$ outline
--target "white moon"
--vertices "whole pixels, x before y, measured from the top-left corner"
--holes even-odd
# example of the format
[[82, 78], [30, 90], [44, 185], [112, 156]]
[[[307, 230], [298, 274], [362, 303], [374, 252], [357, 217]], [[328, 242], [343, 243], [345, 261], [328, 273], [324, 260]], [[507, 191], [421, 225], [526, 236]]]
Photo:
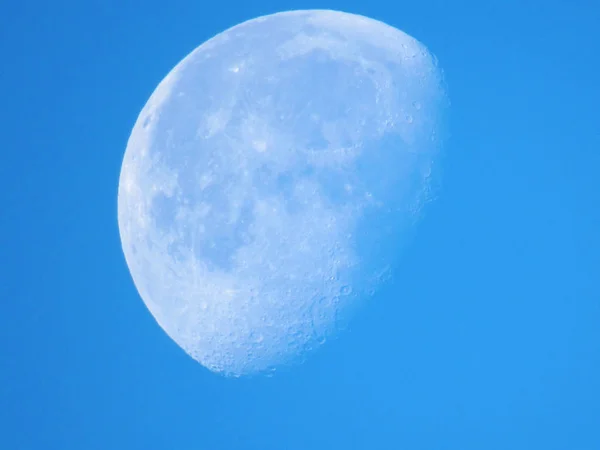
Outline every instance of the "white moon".
[[428, 194], [429, 178], [438, 148], [436, 132], [445, 95], [435, 60], [420, 42], [393, 27], [365, 17], [335, 11], [311, 10], [284, 12], [247, 21], [212, 38], [190, 53], [162, 80], [139, 115], [127, 145], [119, 182], [118, 219], [124, 254], [138, 292], [162, 329], [188, 354], [210, 370], [232, 376], [269, 371], [282, 364], [298, 360], [335, 333], [361, 301], [372, 295], [398, 252], [398, 244]]

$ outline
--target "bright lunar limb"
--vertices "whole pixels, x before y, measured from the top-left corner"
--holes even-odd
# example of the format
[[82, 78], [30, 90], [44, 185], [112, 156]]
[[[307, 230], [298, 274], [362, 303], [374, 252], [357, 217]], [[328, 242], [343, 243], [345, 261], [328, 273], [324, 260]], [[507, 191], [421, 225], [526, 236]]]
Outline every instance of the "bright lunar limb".
[[441, 76], [433, 57], [421, 43], [401, 31], [376, 20], [337, 11], [311, 10], [279, 13], [244, 22], [212, 38], [190, 53], [162, 80], [139, 115], [127, 145], [119, 183], [118, 220], [124, 254], [138, 292], [161, 327], [187, 353], [210, 370], [232, 376], [261, 373], [300, 359], [335, 334], [359, 304], [374, 293], [397, 254], [399, 246], [424, 201], [429, 198], [430, 176], [439, 145], [438, 130], [445, 99]]

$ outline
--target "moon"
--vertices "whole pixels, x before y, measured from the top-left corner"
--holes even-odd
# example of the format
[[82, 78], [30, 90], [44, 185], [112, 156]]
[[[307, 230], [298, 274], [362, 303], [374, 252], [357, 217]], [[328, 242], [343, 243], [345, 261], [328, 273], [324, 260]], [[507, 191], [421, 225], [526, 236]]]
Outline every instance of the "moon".
[[138, 292], [160, 327], [190, 356], [211, 371], [233, 377], [271, 372], [278, 367], [298, 363], [345, 327], [360, 305], [371, 299], [388, 275], [423, 206], [431, 197], [432, 172], [440, 149], [439, 128], [446, 97], [440, 68], [425, 46], [400, 30], [366, 17], [330, 10], [303, 10], [278, 13], [246, 21], [211, 38], [186, 56], [161, 81], [141, 111], [130, 136], [122, 164], [118, 193], [118, 223], [125, 259]]

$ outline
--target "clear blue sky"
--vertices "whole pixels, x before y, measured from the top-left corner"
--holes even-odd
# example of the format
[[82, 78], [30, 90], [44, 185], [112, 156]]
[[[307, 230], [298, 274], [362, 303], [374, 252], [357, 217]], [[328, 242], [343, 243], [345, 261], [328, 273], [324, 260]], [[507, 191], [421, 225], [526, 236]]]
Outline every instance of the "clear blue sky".
[[[0, 302], [0, 448], [10, 450], [192, 450], [408, 449], [413, 450], [600, 450], [600, 86], [600, 3], [591, 0], [501, 1], [255, 1], [209, 2], [181, 1], [15, 1], [0, 2], [0, 236]], [[438, 57], [446, 75], [451, 102], [441, 198], [430, 207], [403, 259], [401, 273], [354, 322], [350, 332], [325, 347], [305, 364], [271, 378], [232, 380], [213, 375], [187, 356], [158, 327], [137, 294], [122, 255], [116, 217], [118, 176], [126, 142], [139, 111], [162, 77], [188, 52], [216, 33], [249, 18], [281, 10], [318, 7], [344, 10], [383, 20], [423, 41]]]

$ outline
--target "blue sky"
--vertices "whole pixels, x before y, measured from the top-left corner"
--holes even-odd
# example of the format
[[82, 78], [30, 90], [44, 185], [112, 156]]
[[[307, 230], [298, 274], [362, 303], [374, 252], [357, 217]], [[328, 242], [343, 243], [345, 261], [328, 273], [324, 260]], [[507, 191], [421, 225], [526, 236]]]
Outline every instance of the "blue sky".
[[[600, 180], [599, 68], [600, 6], [591, 0], [506, 1], [330, 2], [271, 1], [257, 2], [143, 1], [35, 1], [0, 3], [0, 179], [2, 271], [0, 277], [0, 449], [291, 450], [301, 449], [600, 450]], [[246, 19], [285, 9], [329, 8], [367, 15], [398, 27], [425, 43], [441, 61], [451, 101], [441, 195], [429, 208], [410, 246], [403, 252], [401, 272], [354, 321], [350, 332], [323, 348], [305, 364], [271, 378], [232, 380], [213, 375], [185, 355], [158, 327], [138, 296], [121, 252], [116, 215], [118, 177], [126, 142], [140, 109], [163, 76], [188, 52], [215, 34]]]

